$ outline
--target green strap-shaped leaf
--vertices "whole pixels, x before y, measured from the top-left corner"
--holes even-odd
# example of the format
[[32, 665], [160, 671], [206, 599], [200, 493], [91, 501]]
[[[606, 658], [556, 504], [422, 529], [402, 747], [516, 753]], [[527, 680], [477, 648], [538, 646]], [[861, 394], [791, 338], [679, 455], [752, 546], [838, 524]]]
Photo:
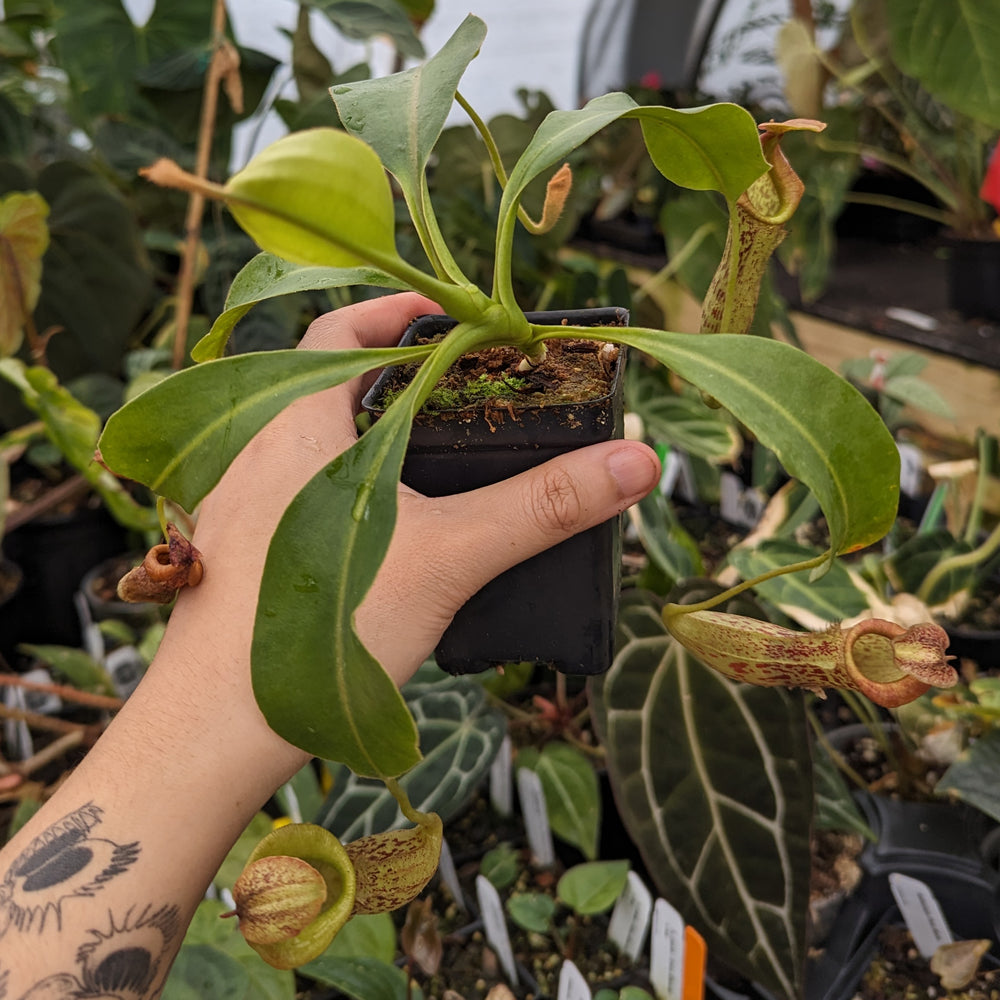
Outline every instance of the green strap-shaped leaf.
[[1000, 791], [996, 777], [1000, 770], [1000, 731], [994, 730], [972, 742], [944, 774], [935, 788], [936, 793], [943, 795], [955, 795], [1000, 823]]
[[526, 185], [547, 168], [557, 163], [602, 128], [623, 116], [640, 119], [651, 160], [667, 178], [680, 186], [697, 190], [717, 190], [733, 201], [758, 177], [768, 169], [753, 119], [745, 109], [733, 104], [718, 104], [695, 109], [679, 110], [657, 107], [640, 107], [625, 93], [612, 93], [592, 100], [580, 110], [551, 112], [546, 118], [513, 169], [504, 196], [505, 204], [520, 198]]
[[129, 402], [110, 418], [98, 443], [105, 463], [120, 475], [135, 480], [191, 510], [218, 481], [235, 456], [263, 426], [297, 398], [339, 384], [375, 368], [425, 357], [429, 348], [366, 348], [333, 352], [287, 350], [219, 359], [176, 373]]
[[486, 26], [479, 18], [469, 15], [437, 54], [420, 66], [385, 77], [335, 86], [331, 92], [344, 128], [373, 148], [388, 171], [397, 178], [409, 201], [421, 188], [424, 170], [436, 142], [452, 109], [456, 90], [465, 69], [478, 52], [486, 33]]
[[887, 0], [893, 54], [903, 72], [918, 79], [927, 90], [958, 112], [977, 119], [995, 128], [1000, 128], [1000, 67], [996, 55], [1000, 48], [1000, 9], [994, 0], [961, 0], [957, 3], [942, 3], [937, 0]]
[[259, 595], [252, 648], [252, 674], [255, 697], [270, 726], [282, 737], [316, 756], [343, 762], [357, 774], [374, 777], [395, 776], [407, 771], [420, 759], [415, 725], [396, 686], [359, 639], [353, 627], [354, 612], [365, 595], [386, 552], [395, 522], [397, 483], [409, 434], [404, 407], [394, 407], [354, 445], [317, 474], [289, 505], [272, 538]]
[[221, 357], [233, 329], [241, 318], [256, 304], [265, 300], [299, 292], [330, 289], [355, 285], [368, 285], [402, 290], [409, 287], [391, 275], [373, 268], [348, 268], [312, 266], [292, 263], [265, 251], [251, 259], [234, 278], [226, 298], [225, 309], [214, 322], [208, 334], [199, 341], [192, 350], [192, 357], [197, 363]]
[[362, 777], [395, 777], [412, 768], [420, 758], [415, 724], [394, 682], [364, 646], [354, 629], [354, 614], [371, 585], [387, 550], [395, 526], [398, 484], [413, 417], [439, 377], [478, 334], [475, 328], [459, 326], [438, 347], [437, 353], [423, 365], [407, 389], [361, 439], [312, 478], [286, 510], [271, 540], [258, 599], [251, 658], [254, 693], [266, 720], [279, 735], [316, 756], [343, 763]]
[[[878, 414], [848, 382], [805, 353], [781, 342], [733, 334], [692, 335], [634, 328], [607, 328], [604, 336], [641, 349], [722, 404], [776, 455], [789, 474], [805, 483], [814, 492], [828, 521], [833, 554], [857, 550], [880, 539], [892, 526], [898, 502], [899, 458], [893, 439]], [[570, 328], [550, 328], [552, 336], [570, 336]]]
[[808, 735], [802, 698], [781, 689], [735, 685], [698, 663], [664, 631], [659, 607], [635, 597], [623, 603], [619, 651], [608, 674], [590, 679], [592, 707], [622, 818], [659, 890], [706, 939], [711, 954], [783, 997], [797, 997], [805, 948], [804, 934], [810, 867], [809, 832], [813, 808]]

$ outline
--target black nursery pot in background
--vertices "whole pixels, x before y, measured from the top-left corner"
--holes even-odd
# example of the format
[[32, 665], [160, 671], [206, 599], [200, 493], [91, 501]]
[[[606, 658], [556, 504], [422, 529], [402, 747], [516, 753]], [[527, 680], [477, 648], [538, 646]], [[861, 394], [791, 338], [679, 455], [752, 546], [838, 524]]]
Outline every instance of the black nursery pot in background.
[[[620, 577], [621, 536], [620, 518], [614, 518], [517, 565], [486, 585], [461, 608], [435, 651], [438, 664], [451, 673], [475, 673], [509, 662], [549, 663], [567, 674], [594, 674], [608, 670], [613, 657]], [[502, 420], [480, 409], [445, 414], [421, 413], [415, 419], [401, 481], [428, 497], [466, 492], [502, 480], [576, 448], [622, 436], [624, 350], [617, 361], [611, 393], [587, 402], [517, 408], [515, 420], [503, 409]], [[530, 322], [547, 325], [622, 326], [628, 323], [628, 311], [618, 308], [528, 313]], [[403, 337], [403, 345], [444, 333], [457, 323], [451, 317], [427, 316], [414, 321]], [[376, 418], [384, 410], [379, 401], [392, 370], [385, 371], [364, 399], [364, 407]]]
[[949, 250], [948, 263], [948, 305], [966, 317], [1000, 321], [1000, 240], [983, 240], [952, 238], [944, 241]]

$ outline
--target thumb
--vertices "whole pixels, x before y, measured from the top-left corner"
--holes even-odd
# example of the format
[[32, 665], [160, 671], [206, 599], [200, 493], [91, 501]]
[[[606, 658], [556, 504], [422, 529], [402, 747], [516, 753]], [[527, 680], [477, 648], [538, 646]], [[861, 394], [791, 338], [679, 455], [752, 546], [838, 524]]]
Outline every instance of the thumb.
[[640, 442], [612, 441], [574, 450], [507, 480], [464, 494], [435, 501], [446, 505], [450, 530], [442, 542], [448, 549], [455, 569], [453, 579], [458, 606], [494, 577], [518, 563], [578, 533], [614, 517], [649, 493], [660, 479], [660, 463], [654, 451]]

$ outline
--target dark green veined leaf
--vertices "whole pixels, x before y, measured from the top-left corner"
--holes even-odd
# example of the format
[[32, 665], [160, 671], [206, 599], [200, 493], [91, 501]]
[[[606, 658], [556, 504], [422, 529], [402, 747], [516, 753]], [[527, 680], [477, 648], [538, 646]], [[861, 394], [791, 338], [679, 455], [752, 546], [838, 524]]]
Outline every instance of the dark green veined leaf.
[[715, 399], [751, 430], [759, 441], [774, 452], [787, 472], [807, 485], [818, 498], [829, 525], [833, 553], [857, 550], [881, 538], [894, 522], [899, 490], [899, 455], [891, 435], [875, 411], [855, 388], [816, 360], [790, 345], [760, 338], [725, 334], [691, 335], [649, 330], [608, 328], [606, 336], [643, 350]]
[[626, 373], [626, 390], [630, 411], [638, 414], [642, 419], [646, 433], [653, 439], [718, 464], [734, 463], [741, 453], [742, 439], [727, 411], [709, 407], [699, 395], [678, 393], [668, 385], [665, 371], [661, 368], [645, 371], [631, 366]]
[[[169, 976], [163, 996], [172, 1000], [202, 1000], [206, 997], [235, 998], [242, 1000], [293, 1000], [295, 993], [295, 978], [292, 972], [274, 968], [262, 961], [246, 942], [231, 921], [219, 919], [228, 908], [222, 901], [206, 900], [199, 904], [187, 932], [181, 950]], [[164, 920], [170, 915], [163, 913]]]
[[308, 6], [321, 11], [342, 34], [349, 38], [365, 41], [377, 35], [387, 35], [402, 55], [416, 59], [424, 57], [424, 49], [402, 5], [394, 0], [307, 0]]
[[841, 832], [856, 833], [873, 842], [877, 839], [862, 814], [857, 803], [851, 794], [841, 774], [827, 752], [820, 745], [813, 749], [813, 773], [815, 785], [815, 823], [817, 828]]
[[135, 398], [110, 418], [98, 443], [105, 462], [122, 476], [141, 482], [190, 511], [208, 493], [243, 446], [274, 416], [299, 397], [342, 383], [375, 368], [427, 355], [427, 348], [369, 348], [337, 352], [287, 350], [219, 359], [176, 373]]
[[250, 978], [246, 969], [237, 961], [217, 948], [206, 944], [190, 944], [182, 947], [171, 969], [169, 978], [162, 995], [167, 1000], [196, 1000], [208, 996], [216, 997], [220, 1000], [244, 1000], [250, 988]]
[[[805, 573], [786, 574], [758, 584], [754, 590], [792, 619], [812, 629], [858, 615], [869, 607], [866, 598], [854, 583], [846, 567], [841, 562], [835, 562], [828, 573], [818, 580], [810, 580]], [[817, 557], [818, 550], [802, 546], [788, 539], [768, 539], [751, 549], [735, 548], [729, 552], [729, 561], [744, 579], [752, 579], [779, 567]]]
[[354, 268], [322, 267], [298, 264], [284, 260], [264, 251], [251, 259], [234, 278], [226, 298], [225, 311], [218, 316], [208, 334], [200, 340], [192, 351], [192, 357], [197, 363], [222, 356], [230, 334], [237, 323], [255, 304], [265, 300], [298, 292], [327, 289], [356, 285], [366, 285], [405, 290], [407, 286], [390, 275], [373, 268]]
[[810, 868], [809, 833], [813, 804], [806, 720], [801, 697], [780, 689], [735, 685], [698, 663], [666, 634], [658, 603], [645, 603], [639, 595], [623, 602], [619, 652], [607, 675], [591, 678], [591, 700], [621, 815], [659, 890], [706, 939], [710, 953], [781, 996], [797, 996], [805, 948], [804, 931]]
[[350, 958], [324, 955], [299, 969], [299, 973], [337, 990], [354, 1000], [421, 1000], [423, 994], [419, 989], [408, 985], [409, 978], [404, 971], [376, 958], [361, 956]]
[[516, 763], [518, 767], [527, 767], [538, 774], [543, 789], [550, 826], [557, 836], [580, 849], [586, 859], [595, 860], [597, 853], [601, 814], [601, 803], [597, 777], [592, 762], [580, 751], [566, 743], [550, 742], [539, 752], [529, 747], [518, 752]]
[[[446, 823], [467, 803], [486, 776], [506, 731], [504, 715], [489, 706], [482, 686], [471, 678], [461, 677], [413, 687], [409, 684], [402, 691], [417, 725], [423, 757], [415, 767], [399, 780], [415, 808], [424, 812], [437, 812]], [[405, 824], [396, 802], [382, 782], [351, 775], [343, 766], [333, 769], [334, 786], [314, 820], [329, 829], [344, 842]]]
[[941, 4], [935, 0], [890, 0], [887, 4], [893, 54], [904, 72], [918, 79], [925, 88], [956, 111], [977, 119], [995, 128], [1000, 128], [1000, 68], [994, 55], [1000, 48], [1000, 11], [992, 0], [966, 0], [956, 5]]
[[994, 730], [972, 742], [948, 769], [935, 787], [935, 793], [943, 795], [954, 794], [1000, 823], [1000, 789], [996, 777], [1000, 770], [1000, 731]]

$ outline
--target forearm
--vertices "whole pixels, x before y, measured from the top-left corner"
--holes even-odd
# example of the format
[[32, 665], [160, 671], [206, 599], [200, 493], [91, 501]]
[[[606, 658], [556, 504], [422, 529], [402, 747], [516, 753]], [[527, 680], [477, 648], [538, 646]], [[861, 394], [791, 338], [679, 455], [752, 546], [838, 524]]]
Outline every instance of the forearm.
[[273, 734], [246, 695], [250, 676], [244, 662], [228, 668], [218, 657], [243, 654], [242, 638], [232, 650], [230, 627], [219, 621], [215, 641], [201, 632], [195, 645], [182, 630], [172, 628], [146, 678], [85, 760], [0, 855], [0, 983], [8, 1000], [17, 1000], [51, 976], [69, 976], [83, 983], [93, 961], [117, 951], [122, 973], [136, 977], [135, 996], [155, 996], [194, 910], [234, 840], [273, 791], [308, 759]]

